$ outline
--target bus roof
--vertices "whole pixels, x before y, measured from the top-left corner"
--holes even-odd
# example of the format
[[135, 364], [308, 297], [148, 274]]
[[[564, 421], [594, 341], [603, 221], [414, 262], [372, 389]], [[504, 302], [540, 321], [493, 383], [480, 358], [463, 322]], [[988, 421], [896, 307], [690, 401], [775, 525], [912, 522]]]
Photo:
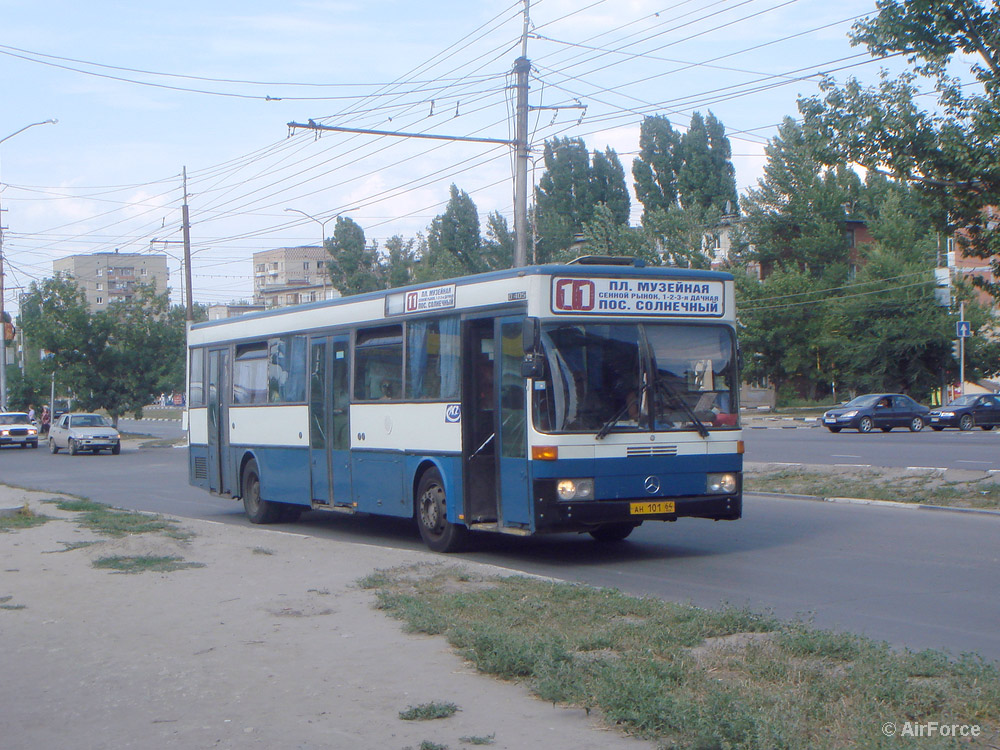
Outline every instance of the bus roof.
[[[387, 296], [452, 284], [459, 286], [526, 276], [556, 276], [635, 277], [654, 278], [658, 277], [689, 280], [728, 281], [734, 278], [729, 272], [661, 266], [645, 266], [642, 262], [627, 258], [620, 259], [630, 261], [629, 265], [622, 264], [615, 258], [596, 258], [591, 256], [571, 263], [537, 265], [493, 271], [461, 277], [424, 282], [416, 284], [343, 297], [276, 308], [213, 321], [206, 321], [193, 324], [190, 329], [195, 330], [230, 324], [236, 321], [247, 321], [285, 315], [290, 312], [331, 307], [383, 299]], [[611, 261], [603, 265], [596, 260]]]

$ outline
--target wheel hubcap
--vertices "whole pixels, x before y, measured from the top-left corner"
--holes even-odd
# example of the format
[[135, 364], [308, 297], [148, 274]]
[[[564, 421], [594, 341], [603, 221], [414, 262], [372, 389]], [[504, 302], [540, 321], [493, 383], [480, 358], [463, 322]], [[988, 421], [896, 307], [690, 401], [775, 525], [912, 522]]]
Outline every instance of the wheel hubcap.
[[444, 493], [442, 488], [438, 486], [432, 486], [426, 490], [422, 497], [420, 506], [421, 522], [428, 531], [434, 534], [440, 534], [443, 528], [444, 508]]

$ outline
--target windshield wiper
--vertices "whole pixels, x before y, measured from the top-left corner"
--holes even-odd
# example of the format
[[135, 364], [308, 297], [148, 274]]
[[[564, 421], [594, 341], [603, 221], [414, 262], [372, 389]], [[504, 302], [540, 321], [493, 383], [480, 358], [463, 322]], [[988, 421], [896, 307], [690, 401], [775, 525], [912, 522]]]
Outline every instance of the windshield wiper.
[[640, 405], [642, 398], [646, 391], [650, 388], [650, 384], [643, 384], [636, 393], [633, 398], [627, 398], [624, 405], [610, 418], [606, 421], [596, 435], [594, 439], [603, 439], [617, 423], [628, 411], [634, 405]]
[[697, 417], [694, 411], [684, 398], [665, 380], [656, 380], [654, 382], [657, 387], [661, 387], [671, 399], [679, 403], [684, 411], [695, 426], [697, 432], [703, 438], [708, 438], [709, 432], [704, 423]]

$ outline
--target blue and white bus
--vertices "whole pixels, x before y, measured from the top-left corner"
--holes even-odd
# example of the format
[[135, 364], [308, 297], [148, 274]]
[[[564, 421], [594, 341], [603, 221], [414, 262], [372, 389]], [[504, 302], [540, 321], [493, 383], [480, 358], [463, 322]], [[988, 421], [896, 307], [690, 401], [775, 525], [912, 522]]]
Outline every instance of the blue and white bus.
[[241, 499], [252, 523], [294, 520], [306, 509], [414, 518], [427, 547], [443, 552], [461, 549], [480, 531], [525, 535], [583, 531], [600, 541], [619, 541], [646, 520], [674, 521], [683, 516], [732, 521], [742, 516], [742, 442], [738, 404], [738, 360], [732, 275], [719, 272], [642, 266], [641, 262], [588, 258], [570, 264], [527, 267], [296, 306], [192, 325], [189, 331], [188, 425], [190, 482], [213, 493]]

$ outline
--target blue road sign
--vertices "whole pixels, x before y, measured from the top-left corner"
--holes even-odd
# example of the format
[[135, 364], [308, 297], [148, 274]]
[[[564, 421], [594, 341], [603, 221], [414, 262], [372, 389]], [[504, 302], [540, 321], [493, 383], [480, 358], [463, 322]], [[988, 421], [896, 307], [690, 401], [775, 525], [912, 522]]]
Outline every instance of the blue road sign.
[[971, 325], [969, 321], [961, 320], [956, 323], [957, 336], [960, 338], [967, 338], [972, 336], [971, 329]]

